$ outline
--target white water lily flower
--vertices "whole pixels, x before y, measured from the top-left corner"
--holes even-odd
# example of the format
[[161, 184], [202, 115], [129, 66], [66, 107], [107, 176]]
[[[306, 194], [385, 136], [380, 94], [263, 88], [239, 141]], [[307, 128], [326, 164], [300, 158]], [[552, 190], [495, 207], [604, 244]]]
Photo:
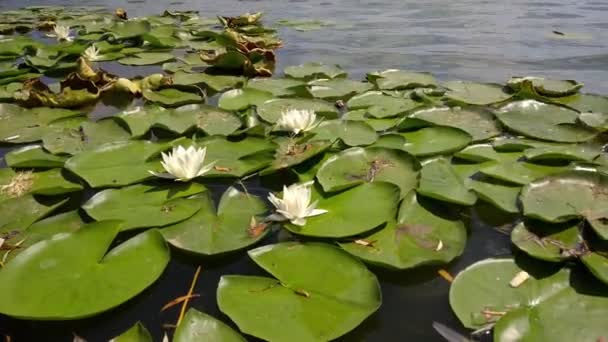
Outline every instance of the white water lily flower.
[[167, 173], [159, 173], [152, 171], [148, 171], [152, 174], [158, 177], [170, 179], [174, 179], [177, 181], [188, 181], [192, 179], [203, 175], [209, 172], [213, 167], [215, 162], [204, 165], [204, 162], [206, 154], [206, 148], [198, 148], [191, 146], [186, 149], [181, 146], [176, 147], [173, 148], [172, 152], [166, 153], [161, 153], [163, 161], [161, 163]]
[[96, 45], [92, 45], [85, 50], [83, 54], [83, 57], [89, 61], [96, 61], [100, 59], [100, 51], [94, 46]]
[[59, 41], [71, 41], [74, 39], [73, 38], [70, 34], [70, 27], [68, 26], [59, 25], [55, 25], [53, 29], [53, 33], [46, 35], [50, 37], [54, 37]]
[[311, 190], [310, 186], [315, 182], [313, 181], [305, 183], [299, 184], [293, 184], [288, 187], [284, 186], [283, 189], [283, 199], [277, 198], [274, 194], [270, 193], [268, 199], [276, 208], [276, 213], [269, 216], [268, 219], [274, 221], [281, 221], [288, 220], [293, 224], [300, 226], [306, 225], [306, 218], [323, 214], [329, 211], [322, 209], [316, 209], [317, 201], [310, 203], [311, 199]]
[[315, 128], [319, 124], [316, 120], [316, 114], [311, 110], [306, 110], [290, 109], [283, 112], [277, 123], [278, 129], [286, 131], [290, 131], [297, 135], [301, 132], [305, 132]]

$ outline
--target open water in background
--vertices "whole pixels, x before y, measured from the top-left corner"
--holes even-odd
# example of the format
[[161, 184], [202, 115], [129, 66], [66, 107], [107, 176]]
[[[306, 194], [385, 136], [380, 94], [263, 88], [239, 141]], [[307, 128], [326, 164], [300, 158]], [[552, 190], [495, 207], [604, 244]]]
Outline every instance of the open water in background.
[[[280, 27], [279, 33], [285, 44], [278, 54], [278, 72], [286, 65], [315, 61], [340, 64], [355, 78], [361, 78], [369, 71], [396, 68], [431, 72], [442, 80], [455, 79], [504, 83], [512, 75], [532, 75], [575, 80], [585, 83], [585, 92], [608, 94], [608, 1], [587, 0], [571, 1], [423, 0], [415, 1], [298, 0], [284, 1], [190, 0], [180, 1], [140, 0], [131, 1], [107, 0], [0, 0], [0, 10], [36, 5], [102, 5], [110, 8], [124, 7], [131, 17], [160, 13], [166, 9], [179, 10], [199, 10], [202, 16], [237, 15], [245, 12], [264, 11], [267, 26], [280, 19], [324, 20], [335, 24], [319, 31], [302, 32]], [[170, 265], [157, 283], [131, 301], [112, 311], [90, 319], [68, 322], [33, 322], [14, 320], [0, 316], [0, 334], [10, 334], [14, 341], [71, 341], [75, 332], [89, 341], [106, 341], [126, 330], [138, 320], [142, 321], [159, 342], [162, 335], [162, 324], [176, 322], [177, 308], [160, 314], [159, 309], [172, 299], [185, 294], [197, 265], [202, 263], [203, 269], [196, 290], [201, 296], [191, 302], [191, 306], [229, 322], [217, 309], [215, 292], [220, 276], [224, 274], [264, 274], [243, 252], [214, 261], [195, 259], [174, 252]], [[437, 269], [423, 268], [411, 271], [391, 272], [373, 269], [381, 281], [384, 302], [380, 310], [358, 328], [341, 339], [345, 341], [442, 341], [430, 325], [436, 320], [461, 331], [460, 324], [451, 312], [448, 301], [449, 284], [436, 274]], [[478, 259], [511, 254], [508, 236], [491, 227], [506, 223], [489, 207], [477, 206], [470, 213], [472, 222], [465, 254], [446, 267], [453, 275]], [[267, 193], [258, 183], [249, 190], [263, 195]], [[214, 193], [221, 194], [225, 186], [219, 184], [211, 187]], [[270, 243], [279, 238], [276, 234], [263, 242]], [[555, 35], [553, 31], [563, 32], [565, 36]]]

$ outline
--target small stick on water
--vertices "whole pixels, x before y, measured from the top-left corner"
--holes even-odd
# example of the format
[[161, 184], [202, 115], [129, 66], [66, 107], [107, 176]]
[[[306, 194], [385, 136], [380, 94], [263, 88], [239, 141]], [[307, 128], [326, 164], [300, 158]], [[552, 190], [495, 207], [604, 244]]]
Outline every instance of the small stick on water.
[[187, 299], [196, 298], [200, 297], [200, 294], [193, 294], [189, 296], [187, 295], [186, 295], [178, 297], [171, 301], [161, 308], [161, 312], [166, 310], [172, 307], [181, 303]]
[[[195, 287], [201, 270], [201, 266], [198, 266], [194, 276], [188, 292], [186, 296], [191, 297], [193, 293]], [[178, 327], [182, 320], [185, 315], [188, 303], [189, 303], [189, 298], [186, 298], [183, 303], [176, 325], [177, 325]]]
[[454, 280], [453, 276], [446, 270], [442, 269], [440, 269], [439, 271], [438, 269], [438, 274], [443, 278], [450, 283], [452, 283]]

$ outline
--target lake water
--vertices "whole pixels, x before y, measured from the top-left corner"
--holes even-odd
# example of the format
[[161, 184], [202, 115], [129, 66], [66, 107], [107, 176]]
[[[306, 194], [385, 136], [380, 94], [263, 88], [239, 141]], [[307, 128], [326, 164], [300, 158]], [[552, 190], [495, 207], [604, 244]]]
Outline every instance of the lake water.
[[[183, 10], [199, 10], [203, 16], [236, 15], [249, 11], [265, 11], [267, 25], [280, 19], [321, 20], [334, 24], [319, 31], [303, 32], [281, 27], [280, 35], [286, 43], [279, 53], [279, 70], [287, 65], [313, 61], [340, 64], [356, 78], [362, 78], [367, 71], [397, 68], [432, 72], [441, 79], [461, 79], [503, 83], [512, 75], [534, 75], [565, 79], [575, 79], [584, 83], [587, 92], [608, 94], [608, 3], [604, 1], [442, 1], [438, 0], [410, 1], [300, 0], [276, 1], [168, 1], [68, 0], [60, 1], [0, 0], [0, 9], [44, 4], [121, 6], [125, 8], [131, 17], [162, 12], [166, 9]], [[159, 281], [135, 299], [108, 313], [89, 319], [72, 322], [43, 323], [14, 320], [0, 317], [0, 334], [10, 334], [14, 341], [71, 341], [74, 332], [90, 341], [106, 341], [122, 332], [140, 319], [160, 342], [163, 324], [175, 322], [178, 313], [175, 309], [160, 313], [160, 308], [174, 298], [185, 294], [197, 265], [202, 264], [203, 270], [196, 291], [201, 297], [193, 300], [191, 306], [229, 322], [219, 311], [216, 304], [215, 293], [220, 276], [224, 274], [262, 274], [261, 270], [243, 253], [214, 261], [195, 259], [174, 253], [170, 266]], [[422, 269], [400, 272], [375, 271], [381, 281], [384, 302], [380, 310], [342, 340], [351, 341], [442, 341], [430, 325], [435, 320], [462, 332], [460, 324], [451, 312], [448, 301], [449, 282], [437, 276], [437, 269]], [[477, 206], [469, 213], [473, 222], [464, 255], [445, 268], [454, 274], [473, 262], [490, 256], [510, 254], [509, 237], [492, 228], [503, 223], [491, 208]], [[264, 243], [269, 243], [279, 238], [276, 234]], [[489, 217], [500, 222], [489, 223]], [[214, 192], [222, 193], [219, 186]]]

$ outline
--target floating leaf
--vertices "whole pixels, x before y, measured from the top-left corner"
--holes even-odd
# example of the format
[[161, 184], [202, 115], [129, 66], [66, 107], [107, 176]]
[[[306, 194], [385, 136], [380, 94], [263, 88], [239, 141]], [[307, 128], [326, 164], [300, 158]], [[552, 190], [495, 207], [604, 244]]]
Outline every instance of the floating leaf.
[[173, 60], [175, 58], [172, 53], [158, 52], [142, 52], [118, 60], [119, 64], [138, 66], [159, 64]]
[[156, 160], [150, 160], [150, 159], [169, 147], [169, 143], [154, 143], [147, 141], [133, 140], [113, 143], [111, 142], [89, 151], [83, 152], [67, 160], [65, 164], [66, 168], [82, 178], [92, 187], [96, 188], [103, 187], [117, 187], [140, 182], [149, 178], [153, 177], [148, 171], [153, 169], [160, 163]]
[[522, 270], [512, 259], [487, 259], [469, 266], [456, 277], [450, 289], [450, 304], [456, 315], [467, 328], [478, 329], [495, 322], [494, 338], [499, 341], [538, 339], [544, 341], [594, 340], [605, 333], [605, 324], [601, 318], [608, 307], [608, 298], [599, 294], [606, 289], [597, 283], [588, 283], [581, 292], [569, 283], [577, 284], [575, 276], [566, 268], [552, 274], [539, 268], [527, 267], [523, 268], [532, 276], [519, 287], [510, 287], [509, 281]]
[[45, 168], [62, 167], [68, 158], [67, 156], [60, 156], [54, 155], [45, 150], [41, 145], [28, 145], [8, 152], [4, 157], [6, 162], [9, 167], [18, 168]]
[[271, 173], [278, 170], [288, 168], [299, 164], [325, 151], [331, 147], [332, 143], [331, 141], [322, 141], [324, 140], [306, 142], [308, 141], [300, 141], [289, 138], [279, 138], [274, 141], [278, 144], [274, 159], [270, 166], [261, 172], [262, 175]]
[[206, 256], [224, 253], [245, 248], [262, 239], [271, 229], [265, 227], [269, 224], [264, 222], [263, 216], [268, 210], [265, 204], [259, 197], [241, 192], [230, 186], [224, 193], [221, 198], [216, 212], [211, 196], [203, 194], [198, 199], [201, 203], [201, 209], [193, 216], [186, 220], [162, 229], [163, 235], [168, 242], [175, 247], [193, 253]]
[[608, 239], [608, 175], [600, 173], [585, 171], [572, 171], [547, 177], [533, 182], [524, 187], [521, 194], [521, 198], [525, 216], [549, 222], [564, 222], [577, 218], [585, 218], [596, 232], [604, 239]]
[[550, 146], [530, 148], [525, 150], [524, 154], [527, 159], [533, 161], [557, 160], [578, 161], [591, 161], [601, 154], [601, 147], [596, 145], [586, 144], [556, 144]]
[[259, 90], [273, 94], [273, 96], [278, 97], [295, 95], [297, 92], [293, 89], [305, 84], [303, 81], [293, 79], [285, 78], [281, 78], [277, 79], [273, 78], [256, 78], [248, 81], [246, 88]]
[[345, 100], [352, 97], [354, 95], [364, 92], [373, 88], [372, 84], [340, 78], [336, 78], [327, 80], [328, 79], [315, 80], [308, 83], [307, 88], [310, 93], [313, 97], [328, 100]]
[[360, 146], [369, 145], [375, 142], [378, 136], [375, 130], [366, 123], [361, 121], [339, 120], [328, 120], [322, 122], [315, 128], [311, 132], [315, 134], [313, 140], [332, 140], [338, 138], [342, 140], [347, 146]]
[[161, 227], [181, 221], [194, 215], [201, 208], [202, 202], [196, 199], [187, 199], [187, 197], [206, 191], [205, 187], [197, 183], [187, 183], [158, 187], [146, 185], [135, 185], [119, 189], [108, 189], [97, 193], [82, 206], [89, 216], [98, 221], [109, 220], [122, 220], [121, 230], [149, 227]]
[[367, 232], [390, 220], [395, 216], [400, 192], [398, 187], [392, 184], [383, 182], [366, 183], [337, 194], [322, 194], [318, 192], [313, 193], [313, 200], [319, 200], [317, 208], [328, 210], [326, 214], [307, 218], [305, 226], [298, 226], [291, 224], [284, 224], [285, 228], [299, 235], [319, 237], [339, 238], [357, 235]]
[[265, 102], [258, 106], [258, 113], [261, 118], [270, 123], [275, 123], [280, 118], [282, 113], [288, 110], [309, 110], [313, 111], [317, 114], [331, 118], [335, 118], [337, 115], [337, 110], [331, 103], [321, 100], [309, 99], [291, 98], [289, 99], [273, 99]]
[[0, 122], [3, 122], [0, 126], [0, 140], [4, 142], [17, 143], [31, 142], [41, 140], [49, 131], [49, 125], [62, 119], [79, 116], [82, 115], [78, 112], [64, 109], [44, 108], [37, 108], [27, 109], [11, 104], [0, 104]]
[[400, 187], [402, 197], [417, 186], [418, 166], [414, 158], [405, 152], [397, 150], [381, 148], [370, 148], [366, 149], [355, 147], [343, 151], [329, 158], [321, 164], [316, 175], [325, 192], [332, 192], [342, 190], [366, 182], [380, 181], [392, 183]]
[[519, 209], [517, 206], [517, 201], [521, 188], [518, 186], [511, 186], [473, 180], [470, 184], [470, 188], [476, 193], [477, 197], [496, 206], [497, 207], [502, 210], [509, 213], [518, 213]]
[[[229, 316], [243, 332], [265, 340], [278, 341], [329, 341], [343, 335], [357, 326], [366, 318], [379, 308], [381, 301], [381, 295], [378, 280], [361, 262], [337, 248], [322, 243], [282, 243], [263, 247], [248, 252], [250, 257], [260, 266], [277, 278], [230, 275], [222, 277], [218, 286], [217, 297], [220, 310]], [[284, 307], [299, 307], [291, 314], [285, 315]], [[316, 280], [325, 279], [321, 282]]]
[[537, 77], [513, 77], [506, 83], [509, 87], [516, 91], [520, 90], [522, 82], [527, 81], [531, 81], [535, 91], [539, 94], [552, 97], [561, 97], [571, 95], [577, 93], [584, 85], [572, 80], [554, 80]]
[[43, 145], [45, 149], [54, 154], [69, 154], [74, 155], [86, 151], [93, 150], [109, 141], [115, 142], [126, 141], [130, 138], [130, 134], [120, 126], [112, 119], [101, 120], [96, 122], [86, 121], [79, 122], [81, 123], [75, 128], [69, 126], [65, 127], [57, 127], [53, 124], [49, 125], [54, 129], [43, 137]]
[[100, 222], [91, 224], [84, 229], [58, 236], [53, 239], [40, 242], [19, 255], [4, 267], [0, 273], [0, 312], [7, 315], [27, 319], [62, 320], [88, 317], [110, 309], [123, 303], [135, 296], [153, 283], [162, 273], [169, 260], [169, 249], [158, 231], [150, 230], [140, 234], [116, 247], [107, 254], [108, 248], [120, 230], [119, 222]]
[[368, 79], [376, 84], [379, 89], [388, 90], [396, 90], [418, 88], [435, 87], [438, 83], [433, 76], [429, 73], [412, 72], [408, 71], [394, 69], [385, 70], [385, 71], [370, 73], [367, 76]]
[[338, 65], [327, 65], [320, 63], [307, 63], [297, 66], [289, 66], [285, 68], [284, 72], [286, 76], [293, 78], [306, 80], [307, 81], [317, 79], [324, 79], [343, 78], [347, 76], [346, 72], [341, 69]]
[[513, 161], [505, 161], [500, 163], [486, 166], [479, 170], [483, 174], [503, 181], [521, 185], [525, 185], [542, 177], [563, 172], [569, 169], [569, 167], [541, 165], [527, 162]]
[[18, 171], [16, 172], [9, 168], [2, 168], [0, 171], [0, 201], [5, 199], [16, 198], [28, 194], [53, 195], [68, 193], [82, 190], [82, 185], [65, 179], [60, 169], [53, 169], [46, 171], [37, 172], [27, 171]]
[[204, 337], [212, 341], [233, 342], [246, 342], [246, 339], [244, 338], [230, 327], [219, 320], [211, 316], [192, 308], [186, 312], [186, 313], [183, 319], [177, 328], [174, 335], [173, 342], [190, 342]]
[[455, 171], [448, 161], [444, 157], [424, 162], [420, 174], [420, 181], [417, 192], [422, 195], [444, 201], [464, 205], [473, 205], [476, 201], [477, 197], [465, 185], [463, 180]]
[[5, 199], [0, 202], [0, 227], [0, 232], [8, 232], [25, 230], [35, 222], [46, 216], [66, 202], [64, 198], [56, 198], [44, 200], [38, 200], [33, 195], [27, 194], [21, 196]]
[[501, 130], [493, 116], [490, 112], [484, 109], [472, 107], [464, 107], [466, 108], [455, 107], [451, 108], [447, 107], [437, 107], [418, 111], [413, 113], [409, 118], [421, 120], [437, 125], [444, 126], [448, 126], [460, 129], [470, 134], [475, 142], [491, 138], [500, 134]]
[[462, 130], [450, 127], [436, 126], [419, 129], [415, 131], [400, 133], [405, 139], [405, 144], [400, 148], [418, 157], [425, 156], [430, 156], [440, 154], [446, 154], [457, 151], [468, 145], [472, 139], [470, 135]]
[[218, 101], [218, 107], [227, 110], [237, 111], [246, 109], [252, 106], [258, 106], [273, 97], [271, 93], [266, 92], [249, 88], [243, 89], [234, 89], [226, 92], [221, 95]]
[[193, 103], [197, 103], [204, 102], [205, 99], [200, 95], [193, 93], [183, 91], [173, 88], [164, 88], [166, 89], [157, 90], [145, 89], [142, 94], [146, 100], [166, 106], [175, 107]]
[[134, 326], [119, 336], [109, 341], [111, 342], [153, 342], [152, 337], [149, 332], [141, 322], [137, 322]]
[[217, 93], [228, 89], [240, 87], [244, 83], [246, 79], [240, 76], [220, 75], [213, 75], [202, 73], [189, 73], [178, 71], [173, 76], [173, 85], [203, 85]]
[[[521, 222], [511, 231], [511, 240], [515, 246], [529, 255], [542, 260], [553, 262], [559, 262], [577, 256], [579, 244], [582, 243], [582, 238], [578, 227], [580, 223], [558, 225], [539, 222], [533, 224]], [[587, 252], [581, 250], [582, 254]]]
[[378, 91], [368, 91], [368, 92], [352, 97], [347, 103], [348, 109], [366, 109], [370, 116], [377, 118], [385, 118], [397, 116], [401, 116], [421, 105], [417, 102], [408, 98], [399, 98], [390, 96]]
[[461, 103], [476, 105], [488, 105], [508, 100], [512, 95], [506, 92], [500, 85], [458, 81], [445, 82], [443, 86], [449, 90], [444, 95], [449, 99]]
[[500, 108], [495, 114], [501, 122], [510, 129], [518, 133], [534, 138], [559, 142], [583, 142], [592, 139], [597, 133], [593, 130], [584, 127], [577, 124], [578, 113], [569, 109], [552, 104], [548, 104], [532, 100], [525, 100], [510, 103]]
[[348, 252], [370, 263], [386, 267], [398, 269], [407, 269], [423, 265], [430, 265], [448, 263], [463, 252], [467, 234], [464, 224], [457, 220], [443, 218], [426, 209], [418, 202], [415, 192], [410, 192], [404, 199], [400, 208], [398, 222], [390, 222], [381, 230], [370, 235], [363, 237], [364, 241], [370, 241], [369, 245], [362, 244], [355, 242], [343, 243], [339, 245]]
[[364, 121], [368, 125], [378, 132], [383, 132], [388, 130], [396, 126], [399, 121], [401, 121], [401, 118], [396, 117], [380, 119], [372, 117], [368, 117], [368, 109], [358, 109], [360, 110], [355, 110], [344, 113], [341, 119], [347, 121]]

